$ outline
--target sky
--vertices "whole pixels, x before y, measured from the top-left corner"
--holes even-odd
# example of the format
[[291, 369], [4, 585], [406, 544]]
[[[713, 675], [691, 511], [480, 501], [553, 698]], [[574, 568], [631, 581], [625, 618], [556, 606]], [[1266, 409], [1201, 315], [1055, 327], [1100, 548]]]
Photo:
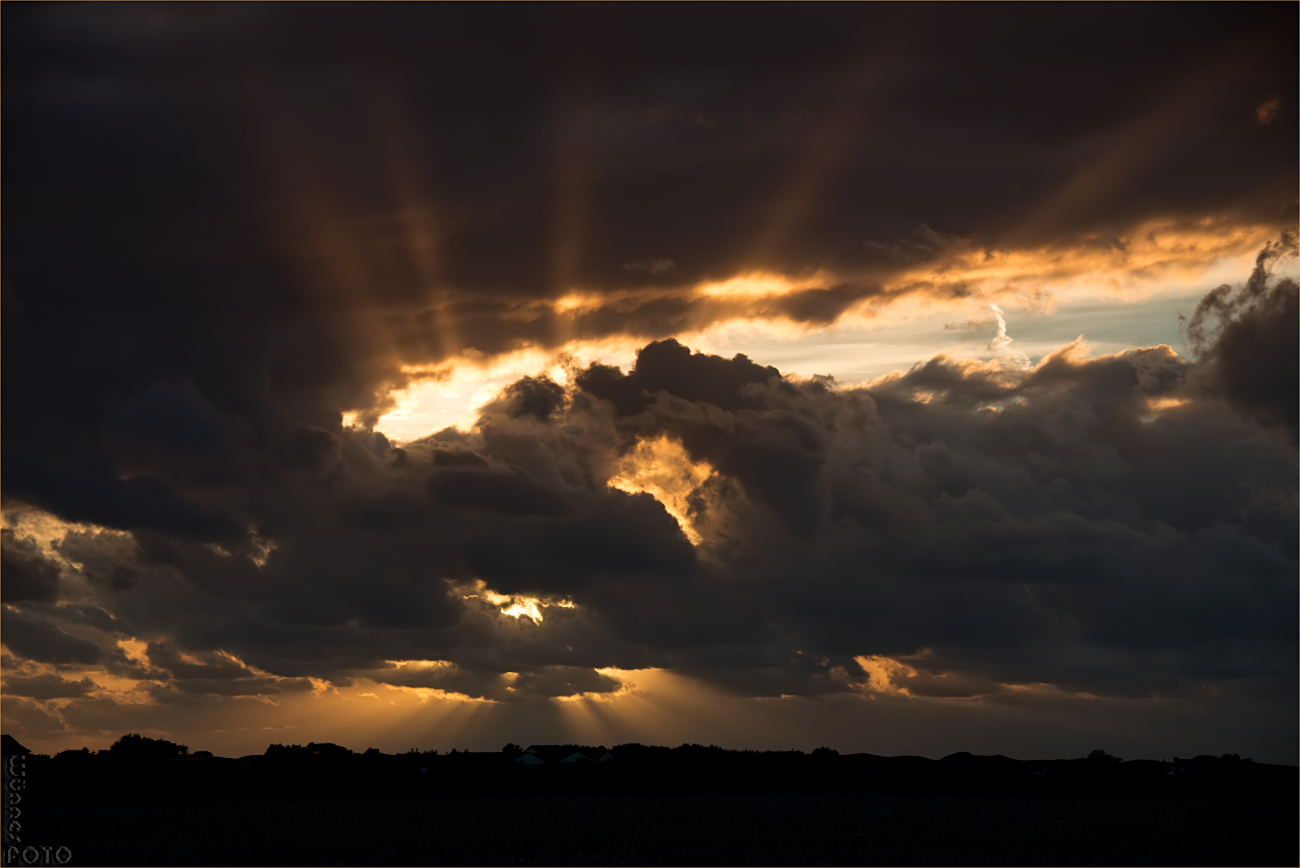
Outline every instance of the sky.
[[649, 743], [943, 756], [960, 750], [1028, 759], [1083, 756], [1096, 747], [1130, 759], [1233, 752], [1267, 762], [1300, 762], [1297, 612], [1297, 7], [1293, 4], [590, 4], [39, 4], [0, 9], [7, 172], [2, 289], [0, 714], [5, 732], [38, 752], [104, 747], [131, 731], [235, 757], [278, 743], [336, 742], [355, 750], [495, 750], [505, 743]]

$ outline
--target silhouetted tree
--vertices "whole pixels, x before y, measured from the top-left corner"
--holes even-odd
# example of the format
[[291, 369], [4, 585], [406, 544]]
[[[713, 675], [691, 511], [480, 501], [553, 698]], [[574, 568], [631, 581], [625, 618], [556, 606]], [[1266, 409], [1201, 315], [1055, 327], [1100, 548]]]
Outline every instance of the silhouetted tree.
[[522, 755], [524, 751], [520, 746], [513, 743], [507, 743], [502, 749], [502, 753], [506, 755], [512, 759], [516, 759]]
[[1092, 764], [1098, 766], [1109, 766], [1116, 765], [1122, 762], [1122, 758], [1110, 754], [1100, 749], [1095, 749], [1088, 755], [1087, 760]]
[[277, 743], [273, 743], [268, 745], [264, 755], [271, 760], [286, 760], [305, 759], [306, 755], [306, 751], [304, 747], [300, 745], [288, 745]]
[[308, 744], [307, 748], [310, 755], [315, 759], [334, 760], [340, 760], [352, 756], [353, 752], [348, 748], [331, 743], [317, 743], [313, 742]]
[[305, 746], [297, 745], [270, 744], [264, 755], [269, 759], [282, 761], [341, 760], [354, 755], [350, 749], [331, 743], [317, 743], [313, 742]]
[[166, 758], [177, 758], [186, 756], [188, 752], [188, 746], [161, 739], [156, 739], [145, 737], [135, 733], [128, 733], [112, 744], [108, 750], [110, 754], [118, 756]]

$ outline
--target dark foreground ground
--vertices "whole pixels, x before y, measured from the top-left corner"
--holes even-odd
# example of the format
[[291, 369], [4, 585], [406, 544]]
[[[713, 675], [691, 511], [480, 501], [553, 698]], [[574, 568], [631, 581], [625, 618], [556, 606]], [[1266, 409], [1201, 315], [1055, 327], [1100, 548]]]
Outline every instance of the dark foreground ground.
[[1142, 799], [971, 794], [645, 794], [541, 792], [364, 798], [258, 799], [112, 804], [66, 804], [34, 809], [23, 816], [27, 842], [71, 848], [73, 865], [1192, 865], [1297, 865], [1297, 818], [1295, 802]]

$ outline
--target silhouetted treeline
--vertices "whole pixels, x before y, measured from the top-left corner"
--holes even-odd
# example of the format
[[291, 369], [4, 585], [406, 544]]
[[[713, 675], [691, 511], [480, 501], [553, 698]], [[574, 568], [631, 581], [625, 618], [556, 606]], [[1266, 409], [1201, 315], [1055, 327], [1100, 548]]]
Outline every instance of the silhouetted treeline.
[[[68, 846], [80, 864], [847, 864], [1297, 864], [1297, 770], [1227, 755], [1160, 761], [1122, 759], [1099, 750], [1075, 759], [1032, 761], [958, 753], [939, 759], [816, 751], [742, 751], [702, 745], [661, 746], [506, 745], [501, 751], [355, 751], [331, 743], [273, 744], [263, 754], [228, 758], [189, 752], [184, 745], [132, 735], [103, 751], [71, 750], [52, 757], [29, 754], [24, 761], [23, 834], [36, 842]], [[28, 753], [6, 736], [5, 753]]]
[[[832, 749], [777, 751], [730, 750], [714, 745], [685, 744], [672, 748], [632, 743], [614, 746], [554, 745], [522, 747], [512, 744], [494, 752], [412, 750], [388, 755], [372, 747], [360, 753], [332, 743], [271, 744], [263, 754], [229, 758], [189, 752], [186, 746], [128, 733], [104, 751], [75, 750], [29, 758], [28, 773], [32, 797], [62, 801], [355, 797], [477, 793], [575, 792], [668, 793], [994, 793], [1045, 796], [1067, 795], [1296, 800], [1297, 768], [1259, 763], [1232, 754], [1158, 760], [1123, 760], [1098, 749], [1081, 758], [1031, 761], [961, 752], [936, 760], [918, 756], [842, 755]], [[523, 764], [526, 753], [545, 759]]]

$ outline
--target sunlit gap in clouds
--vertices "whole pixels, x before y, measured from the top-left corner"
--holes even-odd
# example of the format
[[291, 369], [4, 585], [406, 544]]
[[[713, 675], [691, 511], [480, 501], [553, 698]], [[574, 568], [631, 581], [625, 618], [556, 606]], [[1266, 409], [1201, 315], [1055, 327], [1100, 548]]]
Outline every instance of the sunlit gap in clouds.
[[[401, 687], [362, 677], [347, 687], [331, 688], [327, 693], [296, 700], [275, 717], [290, 738], [318, 713], [330, 713], [330, 739], [342, 744], [374, 744], [388, 751], [417, 746], [422, 748], [494, 750], [507, 740], [611, 745], [633, 741], [653, 744], [699, 738], [720, 719], [725, 728], [746, 711], [694, 679], [661, 669], [624, 669], [605, 667], [595, 671], [620, 685], [608, 693], [584, 692], [537, 701], [505, 702], [477, 699], [434, 689]], [[249, 733], [242, 740], [261, 752], [269, 735]]]
[[453, 591], [464, 600], [478, 600], [490, 607], [496, 607], [500, 615], [519, 619], [525, 616], [540, 624], [544, 619], [543, 610], [549, 608], [576, 609], [576, 604], [567, 599], [502, 594], [489, 589], [483, 580], [477, 579], [467, 584], [451, 583]]
[[[1239, 226], [1206, 219], [1187, 227], [1157, 222], [1138, 227], [1125, 239], [1094, 240], [1068, 248], [1001, 252], [960, 246], [937, 258], [902, 271], [885, 282], [883, 297], [858, 304], [829, 325], [797, 324], [777, 319], [736, 318], [691, 335], [692, 348], [728, 357], [740, 352], [795, 376], [829, 375], [846, 384], [863, 383], [937, 355], [989, 360], [1010, 352], [1034, 362], [1082, 334], [1097, 353], [1113, 353], [1136, 346], [1181, 345], [1178, 314], [1189, 314], [1208, 290], [1223, 283], [1239, 283], [1251, 271], [1258, 248], [1275, 234], [1271, 227]], [[998, 340], [998, 313], [989, 306], [997, 303], [1014, 334], [1015, 350]], [[1295, 270], [1294, 259], [1278, 270], [1279, 277]]]
[[[670, 299], [728, 301], [774, 299], [804, 289], [815, 289], [835, 281], [835, 276], [823, 269], [800, 278], [769, 271], [750, 270], [722, 279], [709, 279], [695, 285], [675, 286], [650, 286], [628, 289], [604, 290], [589, 289], [572, 291], [544, 306], [556, 314], [576, 316], [601, 310], [630, 311], [643, 304]], [[700, 327], [685, 321], [682, 334], [698, 331]]]
[[[332, 686], [323, 694], [295, 700], [275, 719], [292, 728], [285, 734], [289, 740], [297, 740], [296, 730], [319, 727], [323, 721], [327, 729], [327, 740], [350, 746], [354, 744], [377, 744], [390, 751], [413, 747], [446, 749], [476, 734], [491, 713], [494, 702], [434, 688], [396, 686], [361, 677], [346, 687]], [[250, 746], [262, 751], [267, 740], [279, 740], [262, 733], [260, 746], [256, 737], [246, 739]]]
[[576, 740], [583, 743], [611, 743], [632, 741], [659, 745], [675, 738], [679, 732], [700, 728], [701, 724], [711, 720], [709, 705], [716, 704], [717, 697], [705, 686], [685, 676], [663, 669], [623, 670], [607, 666], [596, 671], [619, 683], [620, 688], [607, 694], [585, 693], [553, 699], [546, 704], [560, 711], [562, 728]]
[[700, 296], [718, 298], [755, 298], [778, 297], [805, 288], [817, 288], [835, 283], [835, 277], [827, 271], [818, 271], [803, 279], [796, 281], [782, 275], [768, 272], [752, 271], [723, 280], [707, 282], [696, 287], [694, 292]]
[[[1273, 229], [1208, 218], [1187, 225], [1156, 221], [1135, 228], [1123, 237], [1082, 239], [1070, 246], [1004, 251], [982, 248], [960, 239], [923, 262], [899, 267], [881, 281], [881, 293], [849, 307], [831, 323], [793, 321], [775, 304], [784, 296], [854, 278], [821, 271], [800, 278], [755, 270], [694, 285], [611, 291], [577, 290], [543, 305], [576, 329], [579, 318], [597, 311], [635, 311], [639, 305], [659, 299], [692, 299], [704, 306], [695, 319], [685, 318], [676, 338], [696, 350], [730, 357], [738, 353], [796, 376], [829, 375], [846, 384], [862, 383], [942, 353], [953, 357], [990, 359], [1006, 353], [997, 336], [999, 313], [1015, 332], [1015, 353], [1032, 362], [1083, 334], [1098, 353], [1115, 352], [1135, 346], [1179, 345], [1178, 314], [1190, 312], [1206, 291], [1219, 284], [1239, 282], [1252, 269], [1257, 251], [1273, 234]], [[546, 375], [564, 386], [573, 370], [596, 361], [629, 370], [646, 338], [620, 335], [597, 339], [574, 339], [552, 347], [532, 345], [491, 356], [467, 346], [454, 359], [402, 368], [412, 384], [392, 394], [397, 406], [380, 417], [375, 428], [398, 443], [418, 439], [448, 427], [471, 429], [482, 407], [520, 377]], [[349, 412], [344, 422], [354, 424], [361, 414]]]
[[[483, 406], [497, 397], [505, 387], [525, 376], [547, 376], [565, 386], [572, 366], [584, 367], [594, 361], [629, 368], [643, 342], [618, 338], [605, 341], [572, 341], [559, 350], [528, 347], [490, 357], [472, 347], [465, 348], [459, 358], [433, 365], [404, 367], [403, 372], [415, 380], [411, 385], [392, 394], [397, 407], [379, 417], [375, 430], [400, 443], [412, 441], [450, 427], [467, 430], [474, 425]], [[359, 413], [344, 413], [344, 424], [356, 424]]]

